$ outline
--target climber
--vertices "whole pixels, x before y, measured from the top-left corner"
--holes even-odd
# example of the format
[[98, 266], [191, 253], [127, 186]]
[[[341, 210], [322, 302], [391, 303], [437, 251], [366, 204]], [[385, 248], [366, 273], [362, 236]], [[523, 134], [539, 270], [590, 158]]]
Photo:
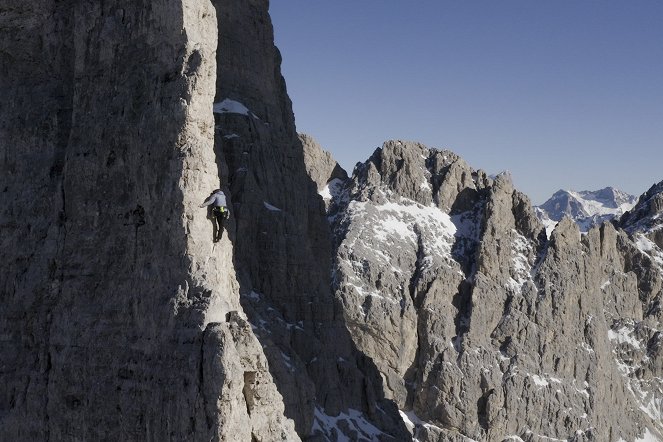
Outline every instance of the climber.
[[211, 205], [213, 217], [216, 220], [215, 231], [213, 236], [214, 242], [218, 242], [221, 238], [223, 233], [223, 221], [229, 218], [229, 211], [227, 207], [226, 197], [224, 193], [221, 189], [215, 189], [212, 193], [199, 207], [203, 208], [203, 207]]

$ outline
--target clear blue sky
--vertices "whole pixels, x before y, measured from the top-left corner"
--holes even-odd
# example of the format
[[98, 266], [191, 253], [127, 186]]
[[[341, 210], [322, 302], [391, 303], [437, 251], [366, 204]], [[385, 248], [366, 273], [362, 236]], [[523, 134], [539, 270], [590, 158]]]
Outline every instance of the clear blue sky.
[[417, 140], [431, 147], [448, 148], [463, 156], [472, 166], [493, 173], [509, 169], [517, 187], [540, 204], [558, 189], [593, 190], [610, 185], [638, 195], [663, 178], [663, 1], [618, 0], [484, 0], [415, 0], [271, 0], [270, 11], [275, 29], [276, 42], [283, 55], [282, 68], [293, 103], [298, 131], [313, 135], [349, 172], [387, 139]]

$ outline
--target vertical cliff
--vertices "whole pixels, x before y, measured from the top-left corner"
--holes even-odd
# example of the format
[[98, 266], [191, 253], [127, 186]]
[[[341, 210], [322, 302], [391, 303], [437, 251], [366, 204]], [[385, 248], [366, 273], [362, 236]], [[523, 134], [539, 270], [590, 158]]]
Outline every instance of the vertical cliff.
[[393, 404], [382, 399], [381, 378], [371, 361], [357, 351], [330, 288], [331, 238], [322, 198], [318, 195], [316, 185], [307, 174], [302, 143], [297, 135], [291, 105], [280, 70], [281, 57], [273, 42], [273, 34], [266, 0], [235, 1], [214, 1], [219, 19], [218, 77], [215, 102], [216, 122], [216, 151], [222, 177], [232, 196], [235, 225], [231, 233], [243, 305], [269, 359], [270, 367], [286, 405], [286, 415], [294, 419], [298, 432], [304, 436], [313, 434], [335, 440], [339, 431], [352, 438], [374, 438], [383, 433], [399, 438], [408, 436]]
[[211, 243], [212, 227], [205, 210], [197, 207], [210, 190], [220, 185], [214, 153], [214, 121], [212, 111], [216, 77], [217, 20], [214, 7], [209, 1], [157, 2], [10, 1], [1, 15], [0, 86], [6, 103], [0, 109], [2, 200], [1, 288], [2, 382], [0, 397], [0, 440], [209, 440], [229, 437], [296, 440], [292, 423], [283, 417], [282, 399], [273, 385], [261, 347], [240, 312], [239, 287], [235, 277], [230, 240]]
[[[67, 440], [298, 440], [298, 434], [335, 440], [342, 433], [351, 438], [400, 437], [407, 434], [394, 406], [382, 398], [381, 378], [373, 363], [357, 351], [330, 289], [331, 243], [322, 200], [306, 171], [269, 18], [267, 1], [189, 0], [178, 2], [10, 2], [0, 16], [0, 83], [7, 104], [0, 109], [0, 141], [2, 145], [2, 308], [0, 322], [3, 384], [0, 391], [0, 439]], [[210, 213], [197, 205], [218, 186], [227, 191], [232, 215], [221, 243], [213, 243]]]
[[[572, 222], [563, 219], [548, 240], [526, 197], [514, 188], [507, 174], [489, 177], [451, 152], [400, 141], [387, 142], [349, 177], [310, 137], [297, 135], [265, 0], [103, 1], [7, 0], [0, 15], [0, 196], [0, 440], [224, 440], [259, 441], [410, 440], [430, 441], [509, 440], [638, 441], [660, 436], [663, 395], [661, 308], [663, 274], [661, 182], [648, 191], [619, 224], [596, 227], [583, 236]], [[213, 243], [210, 211], [197, 206], [219, 186], [227, 192], [231, 215], [221, 242]]]
[[624, 222], [625, 232], [606, 222], [582, 236], [573, 220], [563, 219], [548, 239], [527, 198], [515, 189], [506, 173], [492, 177], [471, 168], [453, 152], [430, 149], [418, 143], [389, 141], [358, 167], [329, 207], [336, 240], [334, 286], [356, 346], [372, 358], [385, 380], [383, 393], [397, 403], [415, 438], [421, 441], [637, 441], [661, 439], [663, 400], [661, 341], [662, 252], [657, 244], [661, 212], [660, 183], [647, 192]]

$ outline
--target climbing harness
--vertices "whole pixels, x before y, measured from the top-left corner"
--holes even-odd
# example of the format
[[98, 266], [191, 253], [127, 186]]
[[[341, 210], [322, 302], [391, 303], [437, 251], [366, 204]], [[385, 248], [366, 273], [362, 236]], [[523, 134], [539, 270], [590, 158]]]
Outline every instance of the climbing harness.
[[225, 219], [227, 219], [229, 217], [229, 213], [226, 207], [220, 206], [214, 206], [213, 209], [213, 211], [219, 213]]

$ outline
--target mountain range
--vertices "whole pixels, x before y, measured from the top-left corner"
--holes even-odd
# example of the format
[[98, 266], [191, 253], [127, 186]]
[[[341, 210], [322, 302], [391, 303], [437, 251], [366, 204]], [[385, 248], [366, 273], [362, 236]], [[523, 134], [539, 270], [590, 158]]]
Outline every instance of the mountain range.
[[[622, 216], [602, 222], [609, 209], [625, 210], [631, 200], [614, 190], [562, 195], [537, 210], [506, 174], [491, 176], [449, 151], [401, 140], [387, 141], [349, 174], [310, 136], [298, 134], [275, 43], [266, 0], [195, 0], [146, 3], [110, 1], [95, 3], [10, 0], [0, 18], [0, 87], [6, 105], [0, 107], [0, 172], [3, 203], [0, 207], [0, 440], [318, 441], [529, 442], [552, 441], [663, 442], [663, 182], [654, 185]], [[220, 241], [214, 242], [215, 216], [200, 205], [217, 187], [225, 191], [230, 212]], [[556, 225], [549, 233], [537, 215], [544, 212]], [[595, 216], [590, 227], [576, 221]]]
[[570, 217], [578, 224], [582, 232], [587, 232], [592, 226], [599, 225], [603, 222], [618, 218], [633, 207], [637, 201], [637, 197], [625, 193], [612, 187], [608, 187], [595, 191], [584, 191], [560, 190], [554, 193], [551, 198], [541, 205], [535, 208], [538, 217], [545, 224], [548, 235], [557, 223], [564, 217]]

